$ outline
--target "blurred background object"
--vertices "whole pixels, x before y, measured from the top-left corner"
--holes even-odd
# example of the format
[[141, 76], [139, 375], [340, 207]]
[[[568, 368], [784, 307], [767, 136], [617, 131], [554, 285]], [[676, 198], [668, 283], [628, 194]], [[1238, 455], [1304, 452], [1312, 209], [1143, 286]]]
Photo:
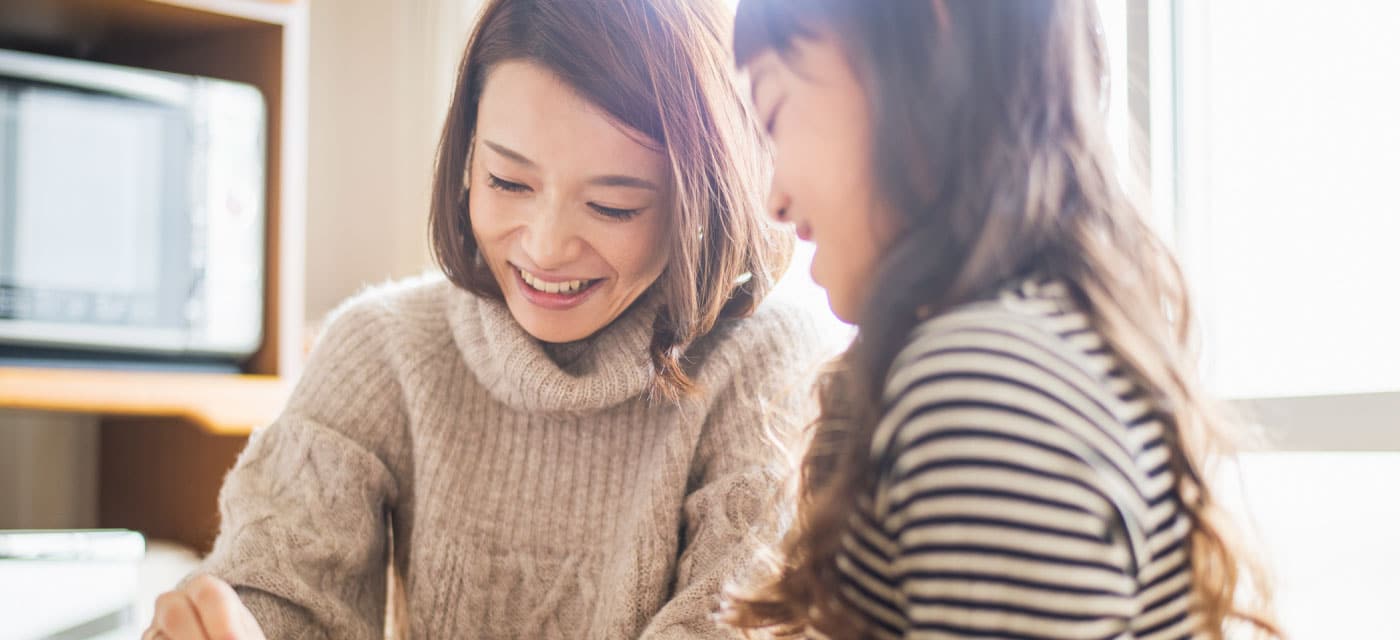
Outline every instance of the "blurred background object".
[[[67, 602], [50, 590], [68, 569], [87, 587], [110, 586], [135, 603], [131, 628], [108, 631], [82, 625], [56, 637], [137, 637], [156, 593], [171, 588], [209, 545], [218, 527], [216, 491], [252, 429], [274, 420], [301, 366], [305, 304], [308, 4], [300, 0], [6, 0], [0, 3], [0, 47], [51, 71], [43, 78], [6, 68], [0, 127], [0, 241], [0, 322], [38, 320], [73, 337], [48, 340], [44, 347], [65, 346], [64, 354], [31, 351], [31, 341], [0, 340], [0, 528], [129, 529], [150, 542], [136, 557], [116, 564], [77, 559], [46, 567], [18, 560], [0, 565], [0, 586], [9, 605], [1, 637], [31, 637], [23, 624], [49, 625], [45, 611], [77, 614], [107, 598], [90, 589], [57, 587]], [[252, 129], [231, 124], [230, 113], [201, 98], [163, 100], [175, 86], [244, 86], [263, 110]], [[200, 317], [244, 332], [243, 344], [212, 361], [189, 350]], [[159, 291], [164, 312], [94, 315], [90, 297], [93, 282], [110, 298], [122, 292], [133, 305], [144, 292]], [[25, 289], [60, 289], [63, 314], [16, 313]], [[182, 341], [151, 350], [152, 341], [111, 330], [121, 320], [138, 328], [183, 327]], [[226, 298], [238, 288], [252, 292], [223, 313], [200, 305], [199, 286]], [[199, 150], [223, 143], [252, 150], [219, 166]], [[235, 286], [204, 267], [229, 264]], [[59, 630], [44, 625], [30, 630], [45, 637]], [[238, 181], [251, 186], [238, 192], [223, 189]], [[216, 218], [237, 223], [234, 227], [211, 227]], [[204, 229], [214, 240], [197, 243]], [[241, 246], [236, 234], [252, 234]]]

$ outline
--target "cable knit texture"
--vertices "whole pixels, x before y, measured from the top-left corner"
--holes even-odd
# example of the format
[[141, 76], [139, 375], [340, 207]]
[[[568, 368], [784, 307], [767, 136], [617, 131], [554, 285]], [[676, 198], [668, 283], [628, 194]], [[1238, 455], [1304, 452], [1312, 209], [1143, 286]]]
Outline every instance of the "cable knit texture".
[[779, 447], [810, 417], [809, 384], [825, 347], [811, 314], [771, 299], [752, 317], [724, 322], [690, 350], [692, 372], [702, 391], [675, 403], [648, 397], [652, 373], [647, 350], [657, 305], [644, 299], [605, 330], [581, 343], [546, 346], [525, 333], [502, 303], [477, 298], [438, 278], [398, 283], [361, 295], [335, 312], [285, 410], [275, 423], [256, 432], [221, 491], [222, 532], [202, 569], [232, 583], [270, 638], [382, 638], [389, 599], [400, 631], [414, 638], [729, 638], [710, 618], [721, 584], [744, 567], [756, 547], [777, 535], [776, 495], [786, 472]]

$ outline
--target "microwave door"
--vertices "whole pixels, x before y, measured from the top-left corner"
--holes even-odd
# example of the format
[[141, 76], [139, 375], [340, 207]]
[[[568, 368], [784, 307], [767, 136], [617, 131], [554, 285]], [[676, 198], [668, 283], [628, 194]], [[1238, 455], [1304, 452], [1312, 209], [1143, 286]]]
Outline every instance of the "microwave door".
[[33, 83], [9, 82], [4, 95], [10, 126], [5, 135], [6, 167], [4, 246], [0, 251], [0, 274], [10, 297], [9, 320], [0, 325], [0, 336], [33, 345], [178, 353], [188, 349], [190, 328], [187, 305], [190, 286], [199, 278], [191, 257], [190, 124], [179, 105]]

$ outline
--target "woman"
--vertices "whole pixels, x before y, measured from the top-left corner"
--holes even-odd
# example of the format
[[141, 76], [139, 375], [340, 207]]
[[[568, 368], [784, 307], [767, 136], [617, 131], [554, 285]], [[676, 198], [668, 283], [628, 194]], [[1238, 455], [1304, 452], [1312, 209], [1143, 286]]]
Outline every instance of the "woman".
[[[1224, 424], [1212, 409], [1193, 370], [1185, 333], [1191, 319], [1180, 271], [1121, 187], [1104, 129], [1104, 48], [1092, 0], [927, 0], [895, 3], [859, 0], [743, 0], [736, 30], [736, 58], [751, 76], [753, 100], [777, 151], [770, 210], [817, 246], [812, 271], [838, 315], [859, 325], [859, 337], [823, 390], [823, 411], [804, 465], [801, 512], [764, 578], [730, 594], [725, 618], [740, 628], [843, 638], [1219, 638], [1225, 624], [1243, 621], [1270, 635], [1277, 632], [1266, 608], [1237, 605], [1244, 551], [1225, 534], [1229, 529], [1205, 480], [1207, 456], [1218, 450]], [[1251, 587], [1263, 595], [1267, 585], [1256, 575]]]
[[724, 30], [730, 15], [721, 0], [494, 0], [486, 5], [465, 54], [438, 155], [431, 218], [433, 250], [448, 279], [408, 282], [364, 294], [340, 310], [321, 339], [284, 414], [251, 441], [221, 491], [222, 531], [200, 577], [161, 598], [151, 638], [285, 637], [346, 639], [384, 637], [386, 601], [397, 601], [391, 617], [419, 638], [691, 638], [732, 636], [710, 619], [721, 585], [775, 529], [781, 446], [803, 403], [803, 377], [820, 353], [809, 318], [763, 301], [791, 255], [791, 236], [762, 216], [760, 132], [733, 80]]

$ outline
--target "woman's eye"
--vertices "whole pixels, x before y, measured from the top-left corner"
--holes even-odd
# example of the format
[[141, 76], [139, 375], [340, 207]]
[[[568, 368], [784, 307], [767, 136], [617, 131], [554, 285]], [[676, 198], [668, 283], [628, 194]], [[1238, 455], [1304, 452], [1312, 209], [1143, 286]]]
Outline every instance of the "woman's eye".
[[589, 206], [599, 213], [607, 217], [622, 220], [630, 219], [640, 213], [642, 209], [623, 209], [608, 207], [590, 203]]
[[514, 182], [504, 180], [492, 174], [488, 174], [487, 182], [489, 187], [493, 189], [506, 192], [515, 193], [530, 191], [530, 187], [526, 185]]

